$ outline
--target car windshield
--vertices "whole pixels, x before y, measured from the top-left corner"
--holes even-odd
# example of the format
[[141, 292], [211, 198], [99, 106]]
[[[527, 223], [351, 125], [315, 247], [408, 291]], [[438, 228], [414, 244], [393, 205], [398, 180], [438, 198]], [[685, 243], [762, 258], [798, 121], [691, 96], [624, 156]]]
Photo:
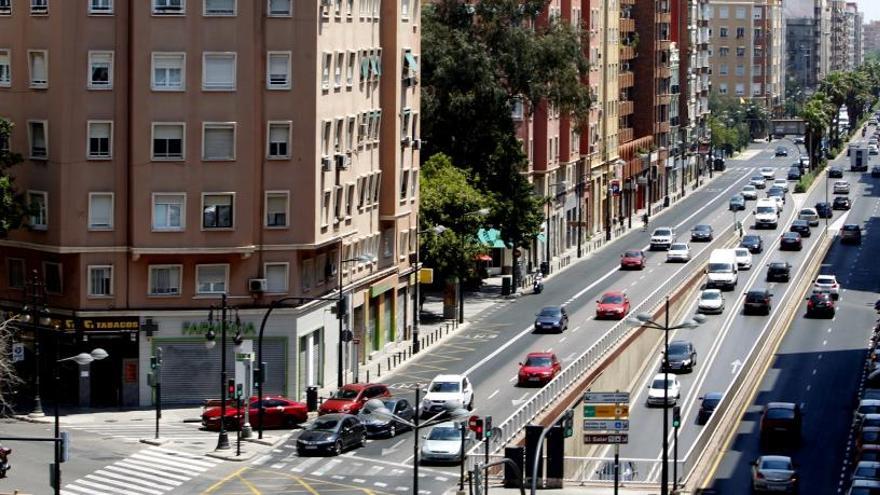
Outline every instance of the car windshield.
[[752, 236], [748, 235], [743, 237], [742, 243], [747, 244], [756, 244], [760, 242], [760, 238], [757, 236]]
[[562, 311], [558, 308], [554, 307], [544, 307], [540, 312], [539, 316], [550, 317], [555, 317], [560, 315]]
[[745, 185], [742, 190], [745, 191], [755, 191], [755, 187], [752, 185]]
[[848, 231], [855, 231], [859, 230], [859, 226], [855, 225], [844, 225], [843, 228], [843, 230]]
[[784, 233], [782, 237], [786, 239], [792, 240], [796, 240], [799, 239], [799, 234], [792, 232], [788, 232], [790, 233]]
[[787, 265], [783, 262], [771, 262], [769, 266], [772, 269], [786, 269]]
[[746, 297], [747, 302], [762, 302], [764, 299], [764, 294], [760, 292], [749, 292]]
[[749, 257], [750, 255], [749, 251], [746, 249], [742, 248], [738, 248], [734, 250], [737, 257]]
[[731, 264], [727, 263], [708, 263], [708, 271], [712, 273], [721, 272], [727, 272], [732, 270]]
[[694, 231], [710, 231], [711, 229], [711, 227], [707, 225], [698, 225], [693, 228]]
[[762, 469], [771, 470], [790, 470], [791, 466], [789, 462], [784, 460], [766, 459], [762, 463]]
[[671, 386], [672, 382], [671, 380], [668, 381], [664, 379], [660, 378], [655, 378], [652, 384], [652, 388], [657, 389], [664, 389], [667, 383]]
[[669, 355], [683, 355], [689, 353], [689, 348], [687, 344], [682, 342], [674, 342], [669, 345]]
[[432, 429], [428, 436], [428, 440], [461, 440], [460, 428], [452, 427], [445, 427], [436, 427]]
[[547, 357], [538, 357], [532, 356], [528, 357], [524, 365], [530, 367], [551, 367], [551, 358]]
[[328, 431], [335, 431], [340, 421], [336, 419], [318, 418], [314, 421], [309, 429], [313, 430]]
[[350, 389], [341, 389], [336, 391], [333, 395], [333, 399], [342, 399], [351, 400], [355, 399], [358, 395], [358, 390]]
[[704, 408], [710, 409], [714, 409], [717, 406], [721, 399], [719, 398], [712, 397], [708, 397], [704, 399], [702, 403]]
[[759, 206], [757, 209], [757, 213], [762, 214], [772, 214], [776, 212], [775, 208], [771, 206]]
[[670, 250], [687, 250], [687, 245], [685, 244], [675, 243], [677, 244], [673, 244], [670, 246]]
[[815, 215], [816, 213], [814, 210], [810, 209], [804, 209], [799, 213], [802, 215]]
[[767, 419], [777, 420], [786, 419], [794, 419], [795, 414], [793, 409], [783, 408], [768, 408], [766, 415]]
[[669, 229], [656, 229], [653, 235], [656, 236], [667, 236], [671, 235], [671, 230]]
[[702, 293], [702, 299], [707, 300], [717, 300], [721, 299], [721, 295], [720, 292], [711, 291], [707, 291]]
[[600, 302], [603, 304], [618, 304], [622, 303], [624, 299], [623, 296], [619, 295], [605, 294], [607, 295], [603, 295]]
[[835, 278], [829, 277], [819, 276], [818, 278], [817, 276], [816, 284], [827, 285], [831, 285], [835, 282]]
[[625, 257], [641, 257], [641, 252], [639, 251], [626, 251], [624, 254]]
[[756, 181], [760, 182], [764, 181], [764, 178], [761, 176], [756, 176], [751, 178], [752, 181]]
[[430, 392], [447, 393], [455, 393], [459, 391], [460, 384], [457, 382], [435, 382], [431, 385]]

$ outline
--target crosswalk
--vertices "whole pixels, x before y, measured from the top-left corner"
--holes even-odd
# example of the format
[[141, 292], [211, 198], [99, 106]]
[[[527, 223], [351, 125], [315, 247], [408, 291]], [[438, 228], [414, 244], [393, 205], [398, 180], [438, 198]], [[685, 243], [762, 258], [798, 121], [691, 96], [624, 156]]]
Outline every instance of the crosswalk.
[[151, 447], [134, 454], [124, 459], [88, 474], [77, 480], [64, 486], [61, 492], [64, 495], [161, 495], [178, 487], [184, 483], [211, 469], [222, 461], [158, 447]]
[[[150, 439], [155, 437], [155, 424], [151, 422], [135, 423], [131, 422], [119, 423], [96, 423], [76, 425], [65, 425], [65, 429], [84, 431], [98, 436], [103, 439], [117, 439], [127, 443], [136, 443], [143, 439]], [[160, 438], [184, 441], [204, 440], [216, 436], [216, 432], [201, 431], [198, 423], [180, 423], [160, 424]]]

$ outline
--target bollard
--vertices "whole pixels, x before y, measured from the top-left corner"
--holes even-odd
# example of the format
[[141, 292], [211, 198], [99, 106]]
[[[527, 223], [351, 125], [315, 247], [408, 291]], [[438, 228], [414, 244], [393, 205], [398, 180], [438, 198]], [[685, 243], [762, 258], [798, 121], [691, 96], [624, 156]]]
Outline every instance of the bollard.
[[389, 355], [386, 359], [387, 368], [390, 370], [392, 366], [391, 365], [391, 358]]
[[370, 371], [368, 368], [366, 371], [366, 383], [370, 383]]
[[377, 378], [381, 377], [381, 362], [377, 363]]

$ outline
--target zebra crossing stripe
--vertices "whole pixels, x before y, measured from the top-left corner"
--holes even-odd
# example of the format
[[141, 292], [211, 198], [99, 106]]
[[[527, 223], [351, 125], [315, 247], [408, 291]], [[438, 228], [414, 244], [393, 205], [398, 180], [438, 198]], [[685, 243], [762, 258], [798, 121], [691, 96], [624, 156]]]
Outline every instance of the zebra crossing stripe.
[[[137, 476], [145, 480], [149, 480], [168, 485], [172, 487], [180, 486], [183, 481], [176, 481], [168, 478], [168, 474], [160, 471], [120, 462], [116, 464], [108, 466], [104, 469], [111, 471], [122, 473], [128, 473], [132, 470], [137, 471]], [[151, 474], [145, 474], [148, 472], [155, 474], [164, 475], [162, 476], [155, 476]]]
[[164, 477], [177, 479], [182, 481], [186, 481], [190, 479], [190, 476], [186, 476], [165, 471], [154, 469], [154, 465], [144, 461], [139, 461], [135, 459], [128, 458], [123, 461], [117, 462], [115, 465], [137, 470], [149, 472], [160, 475]]
[[112, 495], [107, 493], [75, 486], [68, 485], [66, 488], [61, 491], [61, 495], [80, 495], [80, 493], [91, 495]]
[[[84, 477], [107, 485], [113, 485], [130, 489], [128, 490], [119, 490], [121, 493], [134, 495], [138, 495], [145, 493], [155, 495], [162, 495], [164, 491], [155, 490], [146, 488], [134, 487], [126, 483], [92, 474], [88, 474]], [[136, 491], [129, 491], [131, 490], [138, 490]]]
[[108, 470], [96, 470], [95, 474], [110, 478], [124, 481], [138, 485], [143, 485], [149, 488], [159, 488], [165, 490], [169, 490], [175, 487], [172, 485], [165, 485], [164, 482], [155, 480], [143, 480], [135, 478], [131, 476], [127, 476]]

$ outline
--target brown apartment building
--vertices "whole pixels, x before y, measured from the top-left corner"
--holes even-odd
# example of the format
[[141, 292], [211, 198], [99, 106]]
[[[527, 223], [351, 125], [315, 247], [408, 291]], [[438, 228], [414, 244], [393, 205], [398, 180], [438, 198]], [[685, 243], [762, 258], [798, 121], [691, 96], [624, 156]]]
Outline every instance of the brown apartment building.
[[[26, 227], [0, 242], [0, 303], [7, 311], [20, 312], [35, 273], [45, 288], [48, 319], [19, 334], [27, 349], [21, 372], [32, 378], [36, 334], [45, 358], [58, 342], [62, 356], [102, 346], [111, 358], [92, 364], [91, 373], [67, 373], [64, 402], [86, 405], [147, 405], [152, 399], [147, 380], [149, 358], [160, 345], [164, 352], [163, 401], [192, 402], [218, 395], [219, 350], [206, 351], [204, 333], [220, 329], [220, 311], [208, 312], [226, 293], [232, 310], [230, 336], [239, 328], [247, 339], [254, 339], [267, 305], [283, 297], [302, 297], [297, 306], [276, 310], [268, 321], [263, 349], [268, 366], [266, 391], [302, 399], [306, 386], [335, 386], [340, 359], [346, 382], [357, 380], [356, 367], [410, 338], [413, 303], [411, 255], [416, 248], [419, 146], [419, 2], [415, 0], [0, 0], [0, 116], [16, 124], [8, 147], [27, 159], [14, 173], [35, 209]], [[347, 300], [343, 326], [353, 334], [337, 353], [340, 336], [335, 300], [341, 279]], [[345, 261], [369, 255], [374, 261]], [[42, 366], [44, 382], [51, 367]]]

